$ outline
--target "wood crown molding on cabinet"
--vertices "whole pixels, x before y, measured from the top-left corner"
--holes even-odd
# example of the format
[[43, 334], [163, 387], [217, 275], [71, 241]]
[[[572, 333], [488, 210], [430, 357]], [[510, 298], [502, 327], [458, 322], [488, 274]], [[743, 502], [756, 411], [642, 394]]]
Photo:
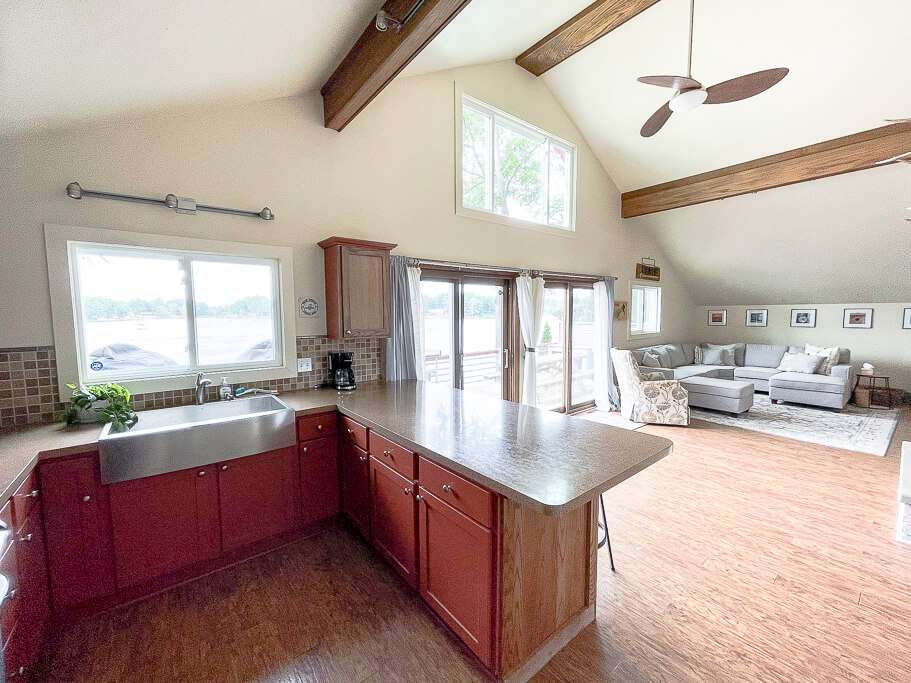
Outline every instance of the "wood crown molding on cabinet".
[[623, 218], [629, 218], [827, 177], [872, 168], [884, 160], [911, 150], [911, 123], [897, 123], [834, 139], [681, 179], [623, 193], [621, 213]]
[[[407, 24], [398, 32], [393, 26], [384, 32], [376, 30], [373, 17], [360, 37], [321, 89], [324, 106], [324, 127], [340, 131], [387, 86], [398, 73], [467, 5], [470, 0], [426, 0]], [[415, 0], [387, 0], [382, 9], [397, 20], [403, 18], [413, 6]]]
[[658, 0], [597, 0], [518, 56], [515, 61], [519, 65], [535, 75], [539, 76], [658, 2]]

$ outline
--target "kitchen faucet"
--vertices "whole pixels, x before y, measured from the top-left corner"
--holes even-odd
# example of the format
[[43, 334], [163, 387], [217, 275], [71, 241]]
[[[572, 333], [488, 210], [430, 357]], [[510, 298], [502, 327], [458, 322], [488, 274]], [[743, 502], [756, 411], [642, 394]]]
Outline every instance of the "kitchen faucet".
[[213, 384], [213, 382], [205, 377], [203, 373], [198, 373], [196, 380], [196, 405], [203, 405], [205, 402], [205, 388]]

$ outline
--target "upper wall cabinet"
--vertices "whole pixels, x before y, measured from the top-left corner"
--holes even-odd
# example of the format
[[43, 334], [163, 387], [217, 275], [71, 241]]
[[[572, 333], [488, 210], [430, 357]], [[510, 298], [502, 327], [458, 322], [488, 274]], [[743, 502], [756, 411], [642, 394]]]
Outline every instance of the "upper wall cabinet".
[[327, 336], [334, 339], [343, 338], [389, 336], [390, 303], [389, 252], [398, 245], [337, 237], [332, 237], [318, 243], [324, 249], [325, 261]]

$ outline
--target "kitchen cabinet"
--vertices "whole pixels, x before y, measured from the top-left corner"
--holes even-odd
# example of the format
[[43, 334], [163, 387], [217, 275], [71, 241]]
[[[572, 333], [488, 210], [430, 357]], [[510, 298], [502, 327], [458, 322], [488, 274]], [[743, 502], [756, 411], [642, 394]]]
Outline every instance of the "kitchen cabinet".
[[300, 492], [300, 469], [297, 448], [293, 446], [265, 453], [228, 461], [217, 465], [222, 544], [225, 551], [292, 530], [300, 524], [301, 513]]
[[218, 484], [215, 466], [211, 465], [118, 483], [110, 486], [110, 508], [117, 586], [121, 588], [149, 580], [202, 560], [217, 557], [221, 551], [218, 500]]
[[389, 336], [390, 302], [389, 255], [395, 244], [336, 237], [332, 237], [318, 243], [324, 249], [327, 334], [332, 339], [344, 338]]
[[37, 661], [42, 651], [43, 643], [50, 616], [50, 601], [43, 525], [41, 511], [37, 506], [16, 533], [14, 543], [17, 549], [18, 589], [16, 599], [21, 600], [20, 610], [14, 632], [18, 641], [15, 654], [20, 658], [16, 668], [23, 666], [29, 667]]
[[418, 536], [419, 540], [420, 594], [425, 601], [488, 668], [493, 668], [493, 629], [495, 597], [494, 559], [495, 534], [435, 496], [422, 486], [420, 490]]
[[115, 586], [113, 557], [110, 534], [107, 492], [100, 482], [96, 453], [73, 457], [48, 460], [39, 466], [39, 482], [41, 488], [52, 599], [55, 609], [64, 609], [113, 592]]
[[370, 538], [370, 523], [369, 458], [367, 452], [358, 447], [354, 442], [345, 438], [341, 438], [339, 446], [339, 475], [341, 487], [341, 510], [365, 538]]
[[[338, 474], [339, 470], [337, 440], [332, 437], [302, 442], [299, 447], [301, 494], [302, 524], [308, 524], [331, 517], [339, 512], [340, 507]], [[333, 425], [335, 420], [333, 415]]]
[[414, 483], [374, 458], [370, 458], [370, 469], [371, 540], [374, 545], [413, 588], [417, 588], [416, 507]]

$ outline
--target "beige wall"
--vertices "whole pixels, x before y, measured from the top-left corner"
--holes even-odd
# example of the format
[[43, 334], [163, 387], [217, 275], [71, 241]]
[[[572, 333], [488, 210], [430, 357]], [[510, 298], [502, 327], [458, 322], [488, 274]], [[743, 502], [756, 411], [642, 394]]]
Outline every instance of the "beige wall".
[[[656, 256], [664, 269], [664, 318], [662, 339], [678, 339], [691, 324], [693, 304], [674, 272], [650, 239], [619, 221], [619, 193], [579, 133], [543, 83], [509, 62], [398, 79], [341, 134], [322, 128], [320, 100], [316, 93], [240, 107], [207, 109], [41, 134], [0, 141], [0, 347], [48, 344], [53, 341], [42, 225], [48, 223], [132, 230], [186, 237], [194, 237], [295, 246], [296, 293], [323, 300], [322, 256], [315, 242], [333, 234], [397, 242], [401, 254], [504, 265], [619, 275], [618, 299], [628, 298], [628, 279], [639, 256]], [[454, 86], [579, 145], [578, 225], [574, 235], [557, 235], [456, 216], [454, 210]], [[269, 205], [278, 217], [272, 222], [210, 214], [182, 216], [163, 208], [90, 199], [75, 201], [66, 197], [64, 187], [73, 179], [86, 188], [152, 196], [173, 192], [211, 204], [257, 210]], [[299, 335], [325, 333], [323, 318], [297, 321]], [[618, 322], [618, 343], [626, 341], [625, 328]]]
[[[717, 307], [727, 309], [727, 327], [709, 327], [706, 323], [708, 307], [699, 307], [692, 336], [694, 340], [716, 343], [739, 341], [747, 342], [801, 345], [807, 343], [823, 346], [838, 346], [850, 349], [854, 363], [871, 362], [876, 366], [877, 373], [890, 376], [892, 386], [911, 391], [911, 330], [902, 330], [902, 313], [904, 307], [911, 307], [911, 303], [879, 303], [875, 304], [814, 304], [737, 306]], [[873, 329], [842, 329], [843, 309], [848, 308], [874, 308]], [[817, 308], [817, 324], [815, 328], [790, 328], [790, 312], [792, 308]], [[769, 312], [768, 327], [745, 327], [745, 312], [747, 308], [767, 308]]]

